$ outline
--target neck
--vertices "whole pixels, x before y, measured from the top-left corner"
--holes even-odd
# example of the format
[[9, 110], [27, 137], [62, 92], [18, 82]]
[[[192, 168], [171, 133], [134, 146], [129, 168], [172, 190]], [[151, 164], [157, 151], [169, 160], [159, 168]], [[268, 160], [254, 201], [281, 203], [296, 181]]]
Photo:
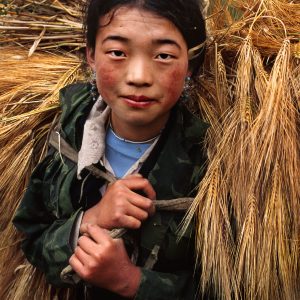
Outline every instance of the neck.
[[119, 120], [114, 119], [114, 117], [112, 114], [111, 119], [111, 126], [113, 130], [117, 135], [119, 137], [125, 140], [142, 143], [143, 142], [153, 139], [159, 135], [165, 126], [166, 122], [167, 122], [168, 118], [163, 119], [158, 122], [156, 120], [155, 124], [151, 124], [147, 123], [145, 127], [143, 124], [124, 124], [117, 121]]
[[139, 144], [137, 145], [146, 144], [150, 144], [154, 142], [160, 135], [160, 133], [154, 137], [146, 140], [142, 140], [136, 141], [126, 139], [119, 136], [115, 133], [113, 129], [111, 123], [110, 126], [110, 131], [116, 139], [125, 143], [130, 144]]

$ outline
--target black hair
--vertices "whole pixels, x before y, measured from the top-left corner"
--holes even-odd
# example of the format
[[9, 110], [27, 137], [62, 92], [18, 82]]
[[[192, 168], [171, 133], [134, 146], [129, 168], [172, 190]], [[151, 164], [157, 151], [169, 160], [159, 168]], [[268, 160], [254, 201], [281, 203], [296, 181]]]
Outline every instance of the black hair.
[[172, 22], [176, 26], [183, 36], [187, 44], [188, 50], [199, 45], [204, 45], [195, 51], [196, 57], [190, 60], [189, 67], [194, 76], [198, 72], [199, 68], [203, 62], [205, 49], [204, 43], [206, 39], [206, 33], [205, 24], [200, 9], [199, 4], [197, 0], [90, 0], [87, 5], [84, 24], [86, 43], [87, 47], [93, 50], [95, 49], [96, 37], [99, 27], [99, 18], [122, 6], [128, 6], [137, 7], [149, 11], [165, 18]]

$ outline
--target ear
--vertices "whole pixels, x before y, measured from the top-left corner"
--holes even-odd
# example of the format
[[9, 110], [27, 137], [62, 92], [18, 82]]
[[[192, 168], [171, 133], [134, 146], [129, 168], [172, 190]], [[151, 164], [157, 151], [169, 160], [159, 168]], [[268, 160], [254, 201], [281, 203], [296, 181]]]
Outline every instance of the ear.
[[95, 53], [94, 49], [88, 48], [87, 46], [86, 51], [86, 55], [87, 61], [92, 70], [95, 71]]

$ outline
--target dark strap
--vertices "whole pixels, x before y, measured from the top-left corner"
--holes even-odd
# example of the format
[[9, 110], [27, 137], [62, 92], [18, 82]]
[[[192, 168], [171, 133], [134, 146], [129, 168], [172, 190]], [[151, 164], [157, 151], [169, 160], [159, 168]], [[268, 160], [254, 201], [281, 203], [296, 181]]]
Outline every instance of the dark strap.
[[[78, 162], [78, 155], [77, 151], [70, 146], [60, 135], [58, 131], [52, 131], [50, 135], [49, 142], [50, 145], [58, 151], [58, 152], [66, 157], [72, 161], [76, 163]], [[90, 171], [92, 175], [93, 175], [98, 178], [102, 178], [106, 180], [110, 183], [115, 182], [116, 178], [108, 173], [102, 171], [93, 165], [89, 166], [85, 168]]]

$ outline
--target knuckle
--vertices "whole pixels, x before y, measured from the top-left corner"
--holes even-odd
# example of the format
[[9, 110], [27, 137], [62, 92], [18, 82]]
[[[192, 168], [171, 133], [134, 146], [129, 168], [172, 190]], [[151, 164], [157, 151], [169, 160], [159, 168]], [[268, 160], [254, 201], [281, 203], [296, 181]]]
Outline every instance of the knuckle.
[[124, 208], [124, 204], [125, 202], [123, 201], [125, 200], [120, 197], [122, 196], [120, 196], [115, 200], [115, 204], [116, 208]]
[[[117, 190], [115, 194], [116, 199], [117, 197], [116, 201], [124, 197], [125, 195], [124, 196], [124, 191], [122, 190]], [[120, 202], [119, 200], [118, 202]]]
[[118, 181], [109, 185], [107, 190], [106, 193], [108, 192], [113, 193], [114, 193], [119, 190], [120, 190], [121, 186], [119, 182]]
[[93, 275], [92, 277], [92, 273], [91, 270], [87, 267], [83, 269], [81, 273], [81, 277], [86, 280], [92, 279]]
[[106, 242], [105, 245], [102, 246], [103, 251], [104, 255], [107, 254], [113, 253], [112, 252], [114, 248], [114, 242], [110, 240]]
[[[86, 237], [84, 236], [80, 236], [78, 239], [78, 243], [77, 241], [78, 245], [82, 245], [82, 242], [83, 244]], [[78, 251], [78, 248], [74, 249]]]
[[95, 258], [99, 263], [102, 259], [102, 253], [100, 252], [95, 252], [94, 255]]
[[121, 178], [120, 180], [118, 180], [114, 183], [113, 184], [114, 187], [119, 189], [119, 188], [123, 187], [123, 182]]
[[121, 221], [123, 215], [122, 214], [120, 211], [119, 211], [115, 212], [115, 213], [113, 217], [113, 221], [119, 222], [120, 221]]
[[148, 179], [144, 178], [141, 178], [141, 181], [143, 185], [145, 185], [149, 184], [149, 183]]
[[94, 268], [95, 270], [96, 265], [95, 261], [88, 261], [86, 267], [88, 268], [86, 268], [89, 273], [93, 273]]
[[87, 239], [88, 239], [89, 236], [90, 238], [90, 234], [92, 234], [96, 232], [97, 232], [98, 228], [98, 225], [94, 224], [89, 224], [88, 227], [88, 233], [86, 235], [82, 236], [83, 240], [83, 241]]
[[147, 199], [146, 198], [145, 205], [146, 209], [151, 209], [153, 206], [153, 202], [151, 200]]

